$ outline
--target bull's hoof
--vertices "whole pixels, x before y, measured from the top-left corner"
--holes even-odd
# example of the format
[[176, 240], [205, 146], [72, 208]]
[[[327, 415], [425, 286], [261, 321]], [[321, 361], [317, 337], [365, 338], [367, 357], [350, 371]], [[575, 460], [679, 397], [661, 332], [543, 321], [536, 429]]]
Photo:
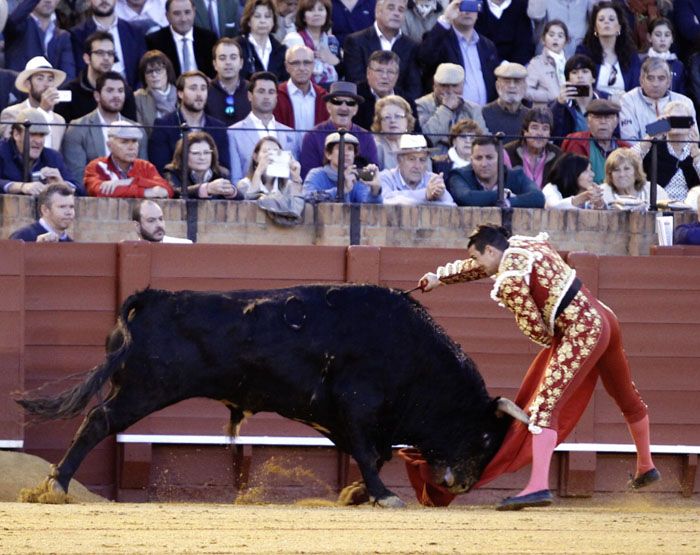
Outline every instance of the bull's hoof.
[[392, 495], [387, 497], [375, 500], [374, 503], [375, 506], [379, 506], [383, 508], [391, 508], [398, 509], [403, 508], [407, 505], [396, 495]]
[[22, 488], [19, 494], [18, 501], [28, 503], [57, 504], [63, 504], [70, 503], [70, 499], [67, 493], [55, 478], [49, 477], [37, 487], [33, 488]]
[[338, 504], [343, 505], [361, 505], [370, 501], [370, 496], [363, 481], [356, 481], [342, 489], [338, 498]]

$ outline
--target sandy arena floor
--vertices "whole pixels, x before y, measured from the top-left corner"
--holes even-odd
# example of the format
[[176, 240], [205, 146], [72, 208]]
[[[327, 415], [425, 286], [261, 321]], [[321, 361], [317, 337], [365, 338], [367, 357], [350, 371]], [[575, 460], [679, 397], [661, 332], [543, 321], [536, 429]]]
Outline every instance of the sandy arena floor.
[[458, 507], [451, 509], [426, 509], [415, 506], [402, 510], [384, 510], [367, 507], [342, 508], [323, 506], [286, 505], [256, 506], [197, 504], [137, 504], [93, 503], [66, 505], [48, 505], [0, 503], [0, 552], [9, 554], [42, 553], [70, 554], [79, 553], [237, 553], [551, 553], [633, 553], [637, 555], [649, 553], [700, 553], [700, 509], [697, 499], [660, 501], [655, 498], [636, 497], [595, 503], [591, 501], [561, 502], [555, 507], [502, 514], [485, 507]]

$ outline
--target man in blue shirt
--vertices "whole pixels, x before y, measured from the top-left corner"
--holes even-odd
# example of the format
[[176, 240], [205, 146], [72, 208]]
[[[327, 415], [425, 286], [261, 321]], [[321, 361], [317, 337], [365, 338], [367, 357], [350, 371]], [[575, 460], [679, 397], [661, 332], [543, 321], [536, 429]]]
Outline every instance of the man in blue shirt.
[[75, 204], [73, 190], [63, 183], [55, 183], [44, 189], [37, 199], [41, 216], [38, 221], [19, 229], [10, 235], [10, 239], [31, 242], [73, 242], [72, 238], [68, 235], [67, 230], [74, 221], [75, 213]]

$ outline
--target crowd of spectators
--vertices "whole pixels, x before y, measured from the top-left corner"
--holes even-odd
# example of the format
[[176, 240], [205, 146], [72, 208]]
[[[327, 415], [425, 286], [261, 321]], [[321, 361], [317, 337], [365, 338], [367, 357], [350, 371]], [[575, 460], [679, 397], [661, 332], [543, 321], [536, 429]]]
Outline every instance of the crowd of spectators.
[[[76, 0], [0, 0], [5, 69], [0, 70], [0, 191], [40, 197], [42, 240], [68, 240], [44, 192], [111, 197], [254, 200], [286, 194], [313, 202], [336, 202], [581, 209], [648, 210], [652, 196], [664, 207], [695, 210], [700, 182], [700, 153], [695, 104], [700, 98], [700, 0], [631, 2], [619, 0]], [[658, 159], [655, 191], [649, 182], [653, 149]]]

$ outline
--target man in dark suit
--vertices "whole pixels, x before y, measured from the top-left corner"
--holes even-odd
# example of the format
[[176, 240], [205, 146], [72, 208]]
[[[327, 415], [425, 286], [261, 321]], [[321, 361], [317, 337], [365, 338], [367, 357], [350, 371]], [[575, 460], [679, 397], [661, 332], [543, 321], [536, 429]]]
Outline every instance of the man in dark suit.
[[353, 121], [359, 126], [369, 130], [374, 119], [376, 100], [392, 94], [403, 96], [402, 91], [396, 89], [399, 73], [399, 58], [394, 52], [380, 50], [374, 52], [370, 57], [365, 80], [359, 83], [357, 88], [358, 94], [365, 99], [359, 106], [358, 112]]
[[483, 106], [497, 97], [494, 72], [500, 61], [494, 43], [474, 30], [481, 6], [481, 1], [464, 2], [463, 9], [469, 11], [460, 11], [461, 0], [452, 0], [431, 31], [426, 33], [418, 49], [418, 59], [423, 69], [423, 82], [429, 90], [438, 65], [448, 62], [463, 66], [465, 73], [465, 81], [463, 89], [463, 98]]
[[217, 41], [217, 36], [212, 32], [194, 25], [195, 15], [194, 0], [166, 0], [166, 16], [170, 25], [146, 36], [146, 42], [148, 49], [156, 49], [162, 51], [171, 61], [174, 67], [176, 76], [188, 71], [200, 70], [212, 79], [215, 75], [212, 58], [212, 50]]
[[235, 0], [194, 0], [194, 4], [196, 12], [194, 25], [208, 30], [220, 37], [234, 37], [241, 33], [239, 23], [241, 18], [242, 10], [241, 4]]
[[344, 43], [344, 63], [346, 77], [348, 81], [357, 83], [365, 79], [370, 55], [376, 50], [390, 50], [397, 54], [400, 60], [400, 68], [398, 81], [396, 85], [403, 93], [404, 98], [411, 103], [423, 93], [420, 73], [416, 60], [418, 45], [412, 40], [401, 33], [401, 28], [405, 15], [407, 0], [377, 0], [375, 12], [376, 21], [372, 26], [347, 36]]
[[131, 88], [137, 88], [139, 84], [138, 67], [141, 57], [146, 49], [143, 35], [129, 23], [118, 18], [114, 12], [116, 0], [90, 0], [90, 16], [70, 30], [74, 56], [77, 70], [82, 71], [86, 66], [83, 56], [83, 48], [86, 38], [97, 31], [104, 31], [110, 33], [114, 39], [115, 58], [112, 69], [122, 74]]

